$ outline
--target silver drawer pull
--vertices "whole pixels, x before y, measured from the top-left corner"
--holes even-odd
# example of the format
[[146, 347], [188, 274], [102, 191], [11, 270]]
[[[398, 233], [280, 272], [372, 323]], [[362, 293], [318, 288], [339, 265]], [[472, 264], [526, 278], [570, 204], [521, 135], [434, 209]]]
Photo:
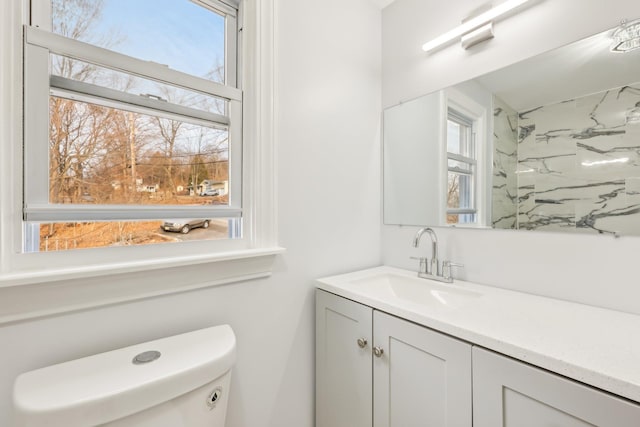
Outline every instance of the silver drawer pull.
[[373, 354], [377, 357], [382, 357], [384, 350], [381, 348], [376, 346], [376, 347], [373, 348]]
[[367, 346], [368, 342], [365, 338], [359, 338], [357, 341], [358, 346], [361, 348], [365, 348]]

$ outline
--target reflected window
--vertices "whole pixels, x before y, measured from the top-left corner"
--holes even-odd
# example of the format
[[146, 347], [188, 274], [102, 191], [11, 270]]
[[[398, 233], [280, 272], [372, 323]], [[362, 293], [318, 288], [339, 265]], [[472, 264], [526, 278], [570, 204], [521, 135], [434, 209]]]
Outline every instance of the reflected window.
[[477, 159], [475, 143], [475, 136], [472, 119], [450, 108], [447, 119], [447, 136], [446, 140], [447, 150], [447, 184], [446, 193], [447, 201], [446, 218], [447, 224], [473, 224], [477, 222], [477, 211], [475, 194], [477, 171]]

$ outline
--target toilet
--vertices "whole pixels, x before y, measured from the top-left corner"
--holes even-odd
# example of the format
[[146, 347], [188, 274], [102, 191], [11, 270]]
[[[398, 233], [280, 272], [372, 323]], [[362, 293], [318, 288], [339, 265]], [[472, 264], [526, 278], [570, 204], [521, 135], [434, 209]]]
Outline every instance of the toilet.
[[22, 374], [15, 381], [13, 393], [15, 427], [85, 427], [94, 426], [117, 427], [223, 427], [225, 423], [231, 373], [236, 357], [236, 338], [230, 326], [220, 325], [111, 351], [47, 367]]

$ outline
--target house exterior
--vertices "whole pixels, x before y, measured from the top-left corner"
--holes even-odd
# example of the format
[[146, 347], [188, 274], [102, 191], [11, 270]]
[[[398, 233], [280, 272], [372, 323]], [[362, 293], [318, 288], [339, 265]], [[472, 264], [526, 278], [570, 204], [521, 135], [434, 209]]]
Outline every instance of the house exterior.
[[212, 190], [218, 190], [220, 195], [224, 195], [228, 194], [228, 180], [223, 181], [209, 180], [204, 180], [198, 185], [197, 190], [198, 194]]

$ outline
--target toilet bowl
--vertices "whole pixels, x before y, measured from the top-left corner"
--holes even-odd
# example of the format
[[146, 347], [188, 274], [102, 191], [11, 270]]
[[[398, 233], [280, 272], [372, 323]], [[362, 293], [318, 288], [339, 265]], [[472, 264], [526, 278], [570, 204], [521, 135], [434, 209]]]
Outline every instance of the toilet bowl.
[[231, 369], [235, 362], [235, 336], [229, 325], [221, 325], [144, 343], [47, 367], [22, 374], [15, 381], [13, 393], [15, 427], [87, 427], [91, 426], [124, 427], [223, 427], [226, 415]]

